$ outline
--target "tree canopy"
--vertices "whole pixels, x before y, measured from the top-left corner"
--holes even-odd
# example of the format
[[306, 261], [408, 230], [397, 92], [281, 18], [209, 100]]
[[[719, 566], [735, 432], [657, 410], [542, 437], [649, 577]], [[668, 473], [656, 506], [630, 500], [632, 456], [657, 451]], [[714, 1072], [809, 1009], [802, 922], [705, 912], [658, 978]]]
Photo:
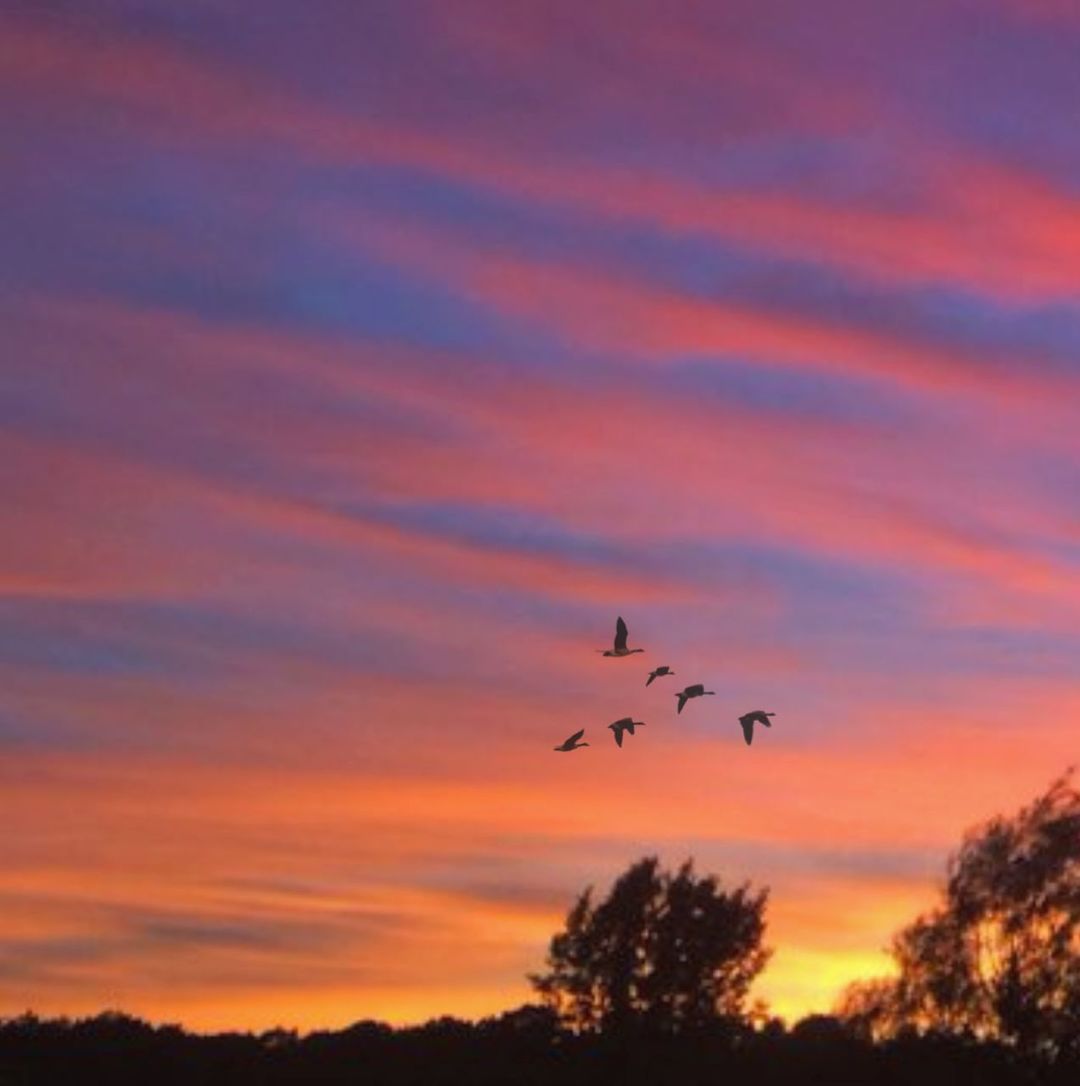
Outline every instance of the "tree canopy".
[[1027, 1052], [1053, 1057], [1080, 1054], [1080, 795], [1068, 773], [1012, 818], [998, 817], [970, 832], [949, 862], [942, 903], [896, 935], [891, 950], [898, 969], [897, 977], [854, 985], [841, 1001], [841, 1014], [878, 1036], [890, 1036], [906, 1030], [960, 1033], [1007, 1042]]
[[529, 978], [545, 1003], [557, 1013], [562, 1024], [578, 1032], [618, 1032], [632, 1027], [671, 1032], [703, 1026], [721, 1019], [744, 1020], [749, 988], [770, 956], [762, 944], [767, 890], [753, 892], [748, 883], [726, 892], [713, 876], [697, 877], [689, 860], [673, 874], [660, 870], [657, 857], [644, 857], [617, 879], [606, 899], [594, 904], [591, 888], [583, 892], [567, 916], [565, 929], [552, 938], [547, 959], [548, 972]]

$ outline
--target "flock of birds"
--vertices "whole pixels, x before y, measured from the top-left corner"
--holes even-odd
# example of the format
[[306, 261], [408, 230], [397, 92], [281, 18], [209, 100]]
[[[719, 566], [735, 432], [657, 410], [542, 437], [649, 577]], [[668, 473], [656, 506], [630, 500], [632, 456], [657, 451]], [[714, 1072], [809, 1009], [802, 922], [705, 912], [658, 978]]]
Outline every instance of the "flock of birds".
[[[624, 657], [645, 651], [640, 648], [627, 648], [628, 628], [621, 615], [617, 620], [613, 649], [599, 650], [605, 657]], [[747, 746], [752, 743], [755, 723], [771, 728], [770, 718], [776, 714], [760, 710], [754, 710], [738, 717]], [[625, 717], [608, 725], [617, 746], [622, 747], [624, 733], [635, 734], [635, 728], [645, 726], [645, 721], [635, 721], [632, 717]], [[713, 691], [705, 690], [703, 682], [686, 687], [675, 695], [678, 700], [677, 713], [681, 713], [688, 700], [702, 696], [715, 695]], [[583, 727], [553, 750], [566, 752], [590, 745], [581, 741], [585, 731]], [[667, 664], [654, 668], [649, 674], [644, 686], [649, 687], [656, 679], [675, 675], [674, 671]]]

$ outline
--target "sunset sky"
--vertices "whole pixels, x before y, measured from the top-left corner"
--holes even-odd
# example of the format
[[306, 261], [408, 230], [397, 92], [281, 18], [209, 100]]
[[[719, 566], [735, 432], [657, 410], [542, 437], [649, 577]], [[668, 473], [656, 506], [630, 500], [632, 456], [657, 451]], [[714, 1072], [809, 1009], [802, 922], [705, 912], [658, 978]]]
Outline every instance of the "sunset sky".
[[[6, 1], [0, 17], [0, 1014], [124, 1011], [207, 1030], [480, 1016], [517, 1006], [574, 896], [646, 854], [771, 889], [767, 939], [776, 952], [756, 991], [787, 1018], [829, 1007], [846, 981], [887, 971], [889, 935], [933, 901], [947, 855], [970, 825], [1025, 803], [1080, 754], [1080, 5], [1064, 0], [630, 0]], [[619, 613], [645, 655], [603, 659]], [[747, 749], [736, 716], [758, 706], [778, 714]], [[675, 716], [673, 690], [698, 680], [717, 692]], [[605, 725], [630, 713], [648, 725], [617, 750]], [[557, 755], [551, 747], [584, 726], [589, 749]], [[644, 689], [653, 665], [678, 672]]]

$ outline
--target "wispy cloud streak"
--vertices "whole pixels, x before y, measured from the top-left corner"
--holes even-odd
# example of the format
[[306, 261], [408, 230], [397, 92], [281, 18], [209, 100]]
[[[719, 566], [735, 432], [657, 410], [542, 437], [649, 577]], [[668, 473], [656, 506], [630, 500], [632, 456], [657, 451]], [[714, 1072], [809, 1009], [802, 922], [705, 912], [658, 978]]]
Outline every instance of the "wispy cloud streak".
[[[0, 792], [9, 845], [0, 879], [0, 1012], [92, 1012], [108, 1005], [210, 1028], [496, 1012], [528, 996], [525, 980], [576, 891], [612, 878], [643, 850], [773, 886], [770, 938], [779, 950], [761, 991], [787, 1016], [826, 1006], [844, 981], [881, 968], [889, 932], [927, 902], [947, 851], [970, 822], [1021, 803], [1073, 757], [1080, 704], [1080, 520], [1075, 513], [1080, 330], [1080, 159], [1065, 104], [1076, 99], [1075, 30], [1063, 5], [983, 4], [943, 3], [716, 5], [459, 3], [408, 2], [387, 6], [262, 4], [258, 16], [218, 6], [6, 9], [0, 17], [0, 118], [4, 131], [0, 327]], [[715, 705], [675, 718], [669, 691], [630, 662], [599, 658], [616, 614], [627, 615], [645, 660], [716, 683]], [[632, 712], [650, 722], [643, 741], [553, 758], [552, 742]], [[740, 742], [736, 714], [766, 702], [778, 724], [751, 752]]]

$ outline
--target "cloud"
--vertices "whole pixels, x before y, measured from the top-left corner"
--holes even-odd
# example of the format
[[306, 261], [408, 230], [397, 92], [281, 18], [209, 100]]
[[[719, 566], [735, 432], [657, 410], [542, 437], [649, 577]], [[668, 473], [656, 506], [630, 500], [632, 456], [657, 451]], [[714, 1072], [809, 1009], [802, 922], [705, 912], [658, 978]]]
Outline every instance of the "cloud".
[[[448, 136], [410, 104], [399, 86], [377, 88], [388, 97], [382, 119], [326, 102], [325, 96], [291, 94], [265, 64], [240, 73], [173, 46], [167, 38], [90, 36], [73, 23], [62, 28], [20, 18], [9, 23], [4, 57], [7, 80], [38, 96], [83, 103], [77, 109], [99, 116], [110, 110], [157, 142], [173, 140], [211, 154], [238, 145], [263, 153], [283, 146], [301, 154], [299, 165], [314, 169], [383, 166], [446, 179], [521, 201], [560, 207], [586, 218], [641, 224], [680, 236], [702, 236], [759, 246], [770, 254], [830, 264], [889, 283], [948, 284], [1016, 303], [1069, 300], [1075, 292], [1074, 260], [1077, 208], [1066, 188], [919, 130], [900, 114], [889, 118], [893, 140], [886, 159], [894, 179], [909, 179], [913, 195], [888, 191], [876, 200], [829, 199], [807, 191], [774, 191], [735, 181], [708, 184], [646, 162], [617, 163], [608, 156], [557, 147], [557, 133], [541, 125], [549, 143], [508, 139], [516, 113], [486, 133], [474, 107]], [[796, 145], [805, 127], [838, 127], [849, 139], [866, 138], [871, 166], [879, 166], [877, 146], [865, 134], [888, 108], [855, 70], [828, 87], [819, 69], [798, 74], [798, 51], [776, 47], [753, 60], [761, 28], [750, 22], [725, 64], [717, 66], [715, 47], [731, 41], [730, 28], [670, 27], [660, 35], [648, 17], [649, 35], [621, 34], [628, 71], [612, 86], [604, 86], [600, 67], [587, 65], [566, 85], [576, 103], [595, 97], [606, 111], [598, 123], [626, 108], [648, 106], [632, 51], [645, 47], [673, 82], [672, 102], [686, 101], [686, 80], [715, 80], [717, 69], [736, 73], [730, 101], [757, 103], [747, 123], [753, 132], [769, 124], [770, 113], [786, 119]], [[554, 60], [564, 68], [575, 56], [553, 22], [539, 52], [526, 42], [544, 30], [516, 16], [514, 20], [460, 19], [450, 31], [477, 46], [481, 58], [523, 83], [520, 101], [534, 106], [544, 98], [527, 81], [546, 77]], [[712, 141], [716, 103], [683, 121], [683, 139]], [[584, 17], [589, 38], [601, 48], [619, 22], [595, 14]], [[779, 79], [777, 102], [753, 93], [753, 83]], [[673, 122], [670, 108], [661, 115], [664, 126]], [[591, 81], [599, 80], [607, 93], [598, 94]], [[687, 53], [709, 63], [687, 63]], [[854, 104], [872, 101], [877, 112]]]
[[[10, 158], [0, 411], [0, 778], [8, 830], [1, 882], [0, 1011], [92, 1012], [108, 1005], [206, 1027], [498, 1012], [529, 995], [525, 980], [577, 892], [610, 879], [645, 850], [773, 887], [770, 939], [779, 949], [764, 989], [785, 1013], [827, 1006], [840, 983], [881, 966], [877, 948], [928, 900], [936, 871], [966, 825], [1027, 800], [1074, 755], [1080, 522], [1076, 517], [1076, 162], [1057, 119], [1074, 66], [1045, 24], [998, 9], [972, 38], [967, 5], [784, 5], [784, 19], [742, 2], [672, 14], [658, 5], [400, 5], [376, 12], [334, 4], [305, 20], [276, 5], [242, 29], [228, 10], [4, 13], [0, 57]], [[645, 663], [599, 657], [621, 613], [648, 657], [719, 691], [676, 718], [670, 683], [644, 688]], [[746, 749], [735, 717], [757, 704], [777, 711], [776, 727]], [[637, 705], [646, 731], [617, 751], [603, 727]], [[566, 758], [550, 747], [583, 725], [593, 744]]]

